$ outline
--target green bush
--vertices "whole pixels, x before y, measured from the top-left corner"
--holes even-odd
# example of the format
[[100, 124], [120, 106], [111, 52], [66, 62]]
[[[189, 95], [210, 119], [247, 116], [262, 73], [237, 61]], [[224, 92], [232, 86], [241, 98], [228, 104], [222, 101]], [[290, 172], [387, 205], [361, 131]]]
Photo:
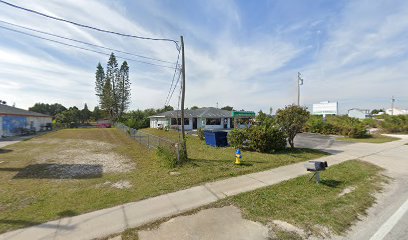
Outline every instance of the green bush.
[[175, 152], [168, 148], [163, 146], [159, 146], [156, 151], [157, 158], [160, 160], [162, 166], [166, 167], [167, 168], [173, 168], [177, 166], [177, 155]]
[[199, 128], [197, 131], [197, 134], [200, 140], [204, 140], [205, 139], [204, 130], [203, 128]]
[[244, 147], [244, 143], [249, 139], [249, 135], [247, 129], [234, 129], [229, 132], [227, 137], [228, 139], [229, 144], [233, 147], [237, 149], [243, 149]]
[[279, 129], [275, 127], [258, 126], [254, 126], [254, 127], [247, 129], [248, 134], [249, 138], [249, 142], [248, 146], [249, 150], [260, 152], [267, 153], [279, 150], [285, 149], [287, 144], [285, 134]]
[[228, 134], [228, 138], [229, 144], [235, 148], [244, 149], [251, 151], [255, 151], [259, 152], [268, 153], [287, 148], [286, 147], [286, 136], [279, 128], [275, 127], [268, 127], [264, 125], [259, 126], [252, 126], [251, 128], [239, 129], [234, 129]]
[[[358, 138], [362, 138], [371, 136], [367, 132], [368, 122], [361, 121], [355, 118], [351, 118], [347, 116], [328, 116], [324, 122], [322, 116], [312, 116], [306, 124], [305, 131], [322, 134], [329, 135], [342, 135], [347, 137]], [[372, 122], [369, 123], [372, 124]]]
[[391, 116], [387, 115], [388, 116], [384, 116], [384, 118], [380, 125], [383, 130], [389, 133], [408, 133], [408, 116], [406, 115]]

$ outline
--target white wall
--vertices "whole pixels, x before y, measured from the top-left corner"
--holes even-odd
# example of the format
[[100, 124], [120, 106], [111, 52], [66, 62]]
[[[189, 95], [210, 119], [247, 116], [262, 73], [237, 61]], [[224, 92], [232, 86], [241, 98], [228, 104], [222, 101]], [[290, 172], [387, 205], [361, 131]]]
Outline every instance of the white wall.
[[168, 126], [170, 120], [165, 118], [150, 118], [150, 128], [158, 128], [159, 124], [160, 125], [164, 127]]

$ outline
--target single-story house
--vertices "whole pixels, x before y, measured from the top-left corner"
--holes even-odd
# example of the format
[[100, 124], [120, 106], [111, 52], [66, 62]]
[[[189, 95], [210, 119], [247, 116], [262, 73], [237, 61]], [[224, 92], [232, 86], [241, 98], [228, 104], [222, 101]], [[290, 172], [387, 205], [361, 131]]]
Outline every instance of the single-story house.
[[354, 108], [349, 110], [348, 111], [348, 116], [351, 117], [361, 119], [371, 118], [370, 110], [366, 109], [362, 109]]
[[386, 109], [386, 114], [391, 115], [408, 115], [408, 110], [404, 109], [393, 108], [393, 110], [391, 107], [390, 109]]
[[[229, 129], [234, 128], [234, 125], [241, 128], [247, 126], [246, 122], [251, 118], [256, 116], [254, 112], [240, 111], [229, 111], [211, 107], [206, 107], [193, 110], [185, 110], [184, 113], [185, 117], [184, 120], [185, 130], [192, 130], [202, 128], [206, 130], [221, 129]], [[176, 128], [176, 129], [181, 127], [181, 110], [174, 110], [155, 115], [150, 117], [150, 128], [166, 128], [164, 127]]]
[[47, 115], [35, 112], [25, 110], [6, 105], [0, 104], [0, 137], [5, 137], [18, 135], [23, 134], [24, 130], [39, 131], [44, 130], [52, 127], [52, 117]]

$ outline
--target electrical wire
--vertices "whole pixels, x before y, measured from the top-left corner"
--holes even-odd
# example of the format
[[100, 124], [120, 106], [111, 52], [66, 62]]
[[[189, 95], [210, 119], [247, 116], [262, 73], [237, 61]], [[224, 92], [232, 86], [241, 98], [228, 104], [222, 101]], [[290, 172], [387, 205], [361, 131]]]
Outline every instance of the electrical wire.
[[70, 38], [51, 33], [46, 32], [39, 30], [27, 27], [12, 23], [6, 21], [0, 20], [0, 23], [2, 23], [16, 27], [24, 29], [43, 34], [63, 39], [83, 44], [100, 48], [112, 51], [129, 55], [147, 59], [161, 62], [166, 63], [174, 64], [174, 62], [167, 61], [136, 54], [131, 53], [111, 48], [98, 45]]
[[[165, 107], [168, 103], [168, 99], [170, 95], [170, 93], [172, 89], [176, 73], [177, 69], [175, 68], [173, 75], [173, 76], [170, 88], [166, 98], [165, 105], [164, 105]], [[177, 68], [178, 64], [178, 63], [180, 55], [180, 50], [179, 53], [177, 57], [176, 66]]]
[[179, 82], [181, 75], [181, 70], [179, 70], [179, 73], [178, 78], [172, 92], [168, 101], [168, 103], [169, 103], [177, 86]]
[[175, 43], [176, 45], [177, 50], [179, 50], [178, 41], [172, 39], [164, 38], [159, 38], [145, 37], [134, 35], [121, 33], [108, 30], [106, 30], [91, 26], [64, 19], [48, 15], [44, 13], [31, 9], [22, 7], [2, 0], [0, 0], [0, 2], [9, 6], [15, 8], [22, 10], [42, 16], [48, 18], [55, 20], [72, 24], [81, 27], [90, 29], [101, 32], [113, 34], [121, 36], [134, 38], [146, 40], [162, 41], [166, 41]]
[[[96, 53], [108, 56], [110, 56], [110, 54], [108, 53], [95, 50], [78, 46], [62, 42], [43, 37], [28, 33], [17, 30], [2, 26], [0, 26], [0, 28], [26, 35], [44, 40], [52, 42], [71, 47], [79, 49]], [[129, 58], [124, 57], [120, 56], [116, 56], [117, 58], [135, 62], [137, 62], [154, 66], [167, 68], [172, 69], [177, 69], [177, 67], [175, 67], [163, 65], [147, 62]]]

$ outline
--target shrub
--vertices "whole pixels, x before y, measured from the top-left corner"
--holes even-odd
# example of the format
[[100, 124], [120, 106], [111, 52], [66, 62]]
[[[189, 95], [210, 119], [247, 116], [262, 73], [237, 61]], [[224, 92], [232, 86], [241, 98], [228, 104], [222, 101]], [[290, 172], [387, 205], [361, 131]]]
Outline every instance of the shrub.
[[168, 148], [163, 146], [159, 146], [156, 151], [157, 158], [160, 160], [162, 166], [166, 167], [167, 168], [172, 168], [176, 167], [177, 163], [177, 155], [175, 152]]
[[301, 107], [296, 105], [289, 105], [283, 109], [279, 109], [276, 114], [276, 121], [280, 127], [284, 132], [287, 136], [288, 142], [293, 149], [294, 147], [294, 139], [297, 133], [301, 132], [309, 118], [310, 114], [305, 107]]
[[384, 116], [384, 120], [380, 124], [382, 129], [387, 132], [392, 133], [408, 133], [408, 116], [406, 115], [400, 115], [396, 116]]
[[305, 130], [311, 132], [329, 135], [331, 134], [336, 135], [342, 135], [348, 137], [356, 138], [360, 138], [369, 137], [367, 130], [368, 123], [372, 124], [372, 122], [365, 122], [355, 118], [351, 118], [347, 116], [328, 116], [324, 122], [322, 116], [312, 116], [306, 124]]
[[230, 145], [235, 148], [243, 149], [244, 147], [244, 143], [249, 139], [249, 135], [247, 129], [234, 129], [230, 131], [227, 137]]
[[197, 134], [200, 140], [204, 140], [205, 139], [204, 130], [203, 128], [199, 128], [197, 131]]
[[267, 153], [271, 152], [284, 149], [287, 143], [285, 134], [279, 129], [275, 127], [256, 126], [246, 130], [248, 132], [249, 142], [248, 149], [254, 151]]

